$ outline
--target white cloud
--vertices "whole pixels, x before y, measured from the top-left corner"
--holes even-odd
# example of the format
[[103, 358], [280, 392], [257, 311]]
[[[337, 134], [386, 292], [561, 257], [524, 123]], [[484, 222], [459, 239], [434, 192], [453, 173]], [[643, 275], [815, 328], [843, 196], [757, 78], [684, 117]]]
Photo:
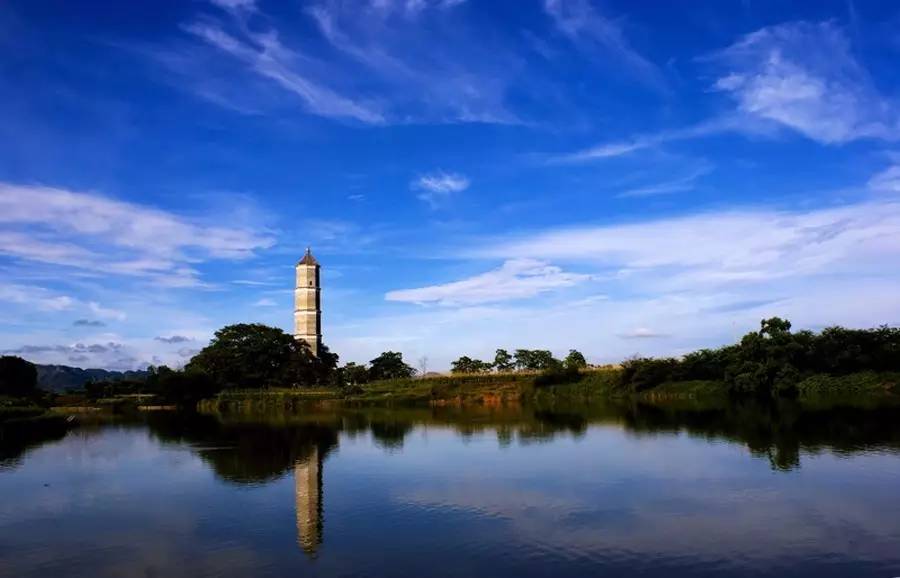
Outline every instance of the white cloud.
[[639, 327], [621, 334], [621, 337], [632, 339], [649, 339], [666, 337], [666, 335], [645, 327]]
[[[856, 204], [802, 211], [755, 208], [718, 211], [632, 223], [544, 230], [525, 235], [487, 239], [456, 253], [457, 257], [476, 259], [505, 259], [512, 263], [494, 271], [450, 283], [389, 293], [389, 300], [416, 303], [435, 303], [455, 306], [418, 308], [399, 315], [375, 316], [346, 327], [332, 327], [329, 341], [351, 358], [362, 360], [385, 349], [398, 349], [411, 359], [427, 354], [439, 369], [460, 355], [489, 356], [496, 347], [548, 348], [561, 355], [574, 346], [595, 361], [618, 361], [630, 355], [679, 355], [698, 348], [728, 344], [758, 326], [760, 319], [776, 315], [790, 318], [798, 328], [820, 328], [834, 323], [857, 328], [900, 323], [900, 269], [900, 202], [870, 201]], [[548, 262], [577, 264], [586, 274], [570, 274]], [[512, 302], [515, 298], [525, 300], [555, 289], [560, 293], [551, 300]], [[580, 285], [590, 279], [590, 293], [603, 292], [591, 298]], [[533, 279], [517, 271], [533, 270]]]
[[704, 59], [724, 70], [714, 84], [716, 90], [731, 96], [737, 104], [737, 109], [731, 113], [681, 128], [640, 135], [624, 140], [606, 142], [574, 152], [551, 157], [550, 162], [583, 162], [619, 157], [668, 143], [731, 133], [759, 136], [774, 136], [778, 127], [786, 127], [820, 143], [839, 144], [862, 138], [900, 139], [900, 117], [897, 113], [897, 105], [884, 97], [874, 88], [865, 70], [855, 59], [846, 36], [840, 28], [831, 22], [817, 24], [797, 22], [768, 27], [744, 36], [731, 46]]
[[873, 176], [868, 182], [868, 187], [874, 191], [892, 193], [900, 193], [900, 165], [894, 165]]
[[450, 195], [466, 190], [470, 185], [469, 179], [461, 174], [440, 171], [433, 173], [421, 176], [413, 181], [410, 185], [411, 189], [422, 191], [418, 196], [420, 200], [424, 201], [433, 207], [439, 205], [441, 201], [446, 200]]
[[581, 261], [618, 269], [621, 275], [633, 276], [648, 272], [665, 272], [667, 286], [676, 282], [689, 283], [768, 282], [775, 278], [824, 273], [879, 271], [892, 259], [900, 258], [900, 203], [871, 202], [804, 212], [752, 209], [712, 212], [631, 224], [557, 229], [498, 242], [472, 251], [474, 256], [511, 259], [527, 257], [549, 260]]
[[99, 273], [147, 277], [163, 284], [178, 286], [197, 285], [198, 272], [190, 265], [208, 259], [243, 259], [275, 243], [271, 237], [246, 229], [196, 223], [168, 212], [91, 193], [78, 192], [57, 188], [0, 183], [0, 252], [21, 259], [83, 269]]
[[127, 317], [125, 312], [115, 309], [103, 307], [98, 303], [93, 301], [88, 303], [88, 307], [92, 313], [100, 317], [112, 319], [119, 321], [124, 321]]
[[258, 307], [273, 307], [277, 305], [275, 301], [269, 298], [262, 298], [253, 303], [253, 306]]
[[849, 41], [841, 28], [832, 22], [817, 23], [795, 22], [765, 28], [745, 36], [728, 48], [713, 56], [711, 60], [724, 68], [726, 73], [715, 82], [715, 88], [732, 95], [742, 113], [776, 122], [817, 141], [828, 144], [838, 144], [862, 138], [896, 139], [900, 134], [896, 107], [887, 102], [873, 86], [866, 72], [853, 56]]
[[71, 309], [78, 302], [71, 297], [66, 295], [56, 295], [46, 289], [41, 287], [17, 285], [0, 285], [0, 301], [3, 301], [19, 305], [24, 305], [41, 310], [50, 311], [59, 311]]
[[390, 301], [421, 303], [437, 303], [443, 305], [468, 305], [498, 302], [532, 297], [545, 292], [572, 286], [591, 279], [588, 275], [565, 272], [561, 268], [539, 261], [528, 259], [513, 259], [506, 262], [498, 269], [458, 281], [445, 284], [413, 289], [390, 291], [385, 298]]

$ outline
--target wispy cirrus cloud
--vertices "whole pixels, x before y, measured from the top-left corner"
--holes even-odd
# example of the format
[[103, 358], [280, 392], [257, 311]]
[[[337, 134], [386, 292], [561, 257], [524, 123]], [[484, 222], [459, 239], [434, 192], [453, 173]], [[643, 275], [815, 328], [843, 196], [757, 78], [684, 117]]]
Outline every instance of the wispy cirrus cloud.
[[599, 53], [605, 56], [612, 55], [614, 60], [622, 63], [633, 75], [657, 89], [666, 91], [666, 82], [660, 71], [652, 62], [635, 50], [624, 34], [619, 23], [603, 14], [588, 0], [544, 0], [544, 9], [559, 31], [574, 42], [589, 48], [597, 48]]
[[[159, 209], [118, 200], [102, 195], [58, 188], [0, 183], [0, 253], [19, 259], [81, 269], [97, 273], [144, 277], [164, 285], [189, 286], [201, 283], [192, 264], [209, 259], [244, 259], [274, 243], [272, 236], [247, 229], [202, 224]], [[95, 313], [118, 318], [120, 313], [98, 309]]]
[[373, 106], [344, 96], [304, 73], [298, 64], [308, 58], [284, 46], [276, 30], [256, 34], [243, 26], [243, 38], [230, 34], [216, 21], [199, 21], [185, 25], [185, 30], [201, 39], [211, 46], [235, 58], [247, 66], [254, 73], [275, 83], [299, 98], [310, 113], [326, 117], [353, 119], [366, 124], [382, 124], [385, 117]]
[[709, 163], [703, 163], [689, 173], [679, 177], [648, 185], [631, 188], [618, 194], [617, 197], [622, 198], [639, 198], [663, 195], [693, 190], [696, 186], [697, 180], [713, 171], [713, 166]]
[[500, 268], [455, 282], [413, 289], [391, 291], [386, 294], [387, 301], [409, 302], [422, 304], [433, 303], [444, 305], [469, 305], [501, 302], [532, 297], [545, 292], [573, 286], [591, 279], [589, 275], [568, 272], [542, 261], [520, 258], [506, 261]]
[[451, 195], [468, 189], [471, 183], [469, 179], [462, 174], [437, 171], [437, 172], [426, 174], [417, 178], [410, 183], [410, 188], [414, 190], [419, 191], [418, 198], [433, 207], [437, 206]]
[[[308, 114], [369, 125], [464, 122], [511, 124], [522, 122], [507, 106], [507, 90], [521, 61], [501, 47], [471, 41], [471, 30], [453, 19], [460, 0], [418, 0], [414, 2], [323, 1], [308, 4], [303, 11], [325, 41], [325, 49], [309, 50], [311, 40], [267, 17], [255, 2], [235, 0], [213, 1], [223, 12], [202, 15], [182, 25], [183, 30], [207, 47], [206, 52], [190, 46], [145, 48], [138, 50], [177, 74], [185, 86], [204, 99], [227, 108], [249, 114], [262, 114], [280, 101], [267, 87], [276, 87], [296, 100]], [[245, 78], [238, 88], [222, 81], [221, 74], [209, 71], [230, 70], [229, 78]], [[238, 71], [222, 62], [238, 63], [243, 67]]]
[[655, 133], [640, 134], [624, 140], [616, 140], [602, 143], [572, 152], [549, 156], [549, 164], [580, 163], [620, 157], [671, 143], [715, 136], [729, 133], [740, 134], [773, 136], [775, 131], [773, 126], [760, 120], [739, 115], [730, 114], [712, 118], [695, 124], [680, 128], [663, 130]]

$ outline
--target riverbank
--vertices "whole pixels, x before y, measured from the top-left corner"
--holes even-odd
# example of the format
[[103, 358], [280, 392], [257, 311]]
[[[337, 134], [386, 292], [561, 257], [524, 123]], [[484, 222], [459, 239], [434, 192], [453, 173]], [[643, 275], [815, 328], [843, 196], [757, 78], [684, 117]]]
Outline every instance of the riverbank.
[[[425, 403], [433, 405], [500, 405], [510, 403], [551, 403], [555, 401], [576, 403], [605, 398], [632, 399], [645, 402], [701, 402], [714, 404], [729, 398], [728, 389], [724, 382], [708, 380], [666, 382], [644, 391], [633, 392], [621, 386], [621, 369], [599, 369], [583, 371], [567, 382], [547, 385], [541, 383], [538, 373], [478, 374], [441, 376], [428, 378], [379, 381], [346, 389], [304, 389], [228, 390], [200, 403], [201, 409], [214, 410], [236, 404], [247, 404], [265, 406], [288, 406], [313, 401], [339, 401], [364, 404], [410, 404]], [[798, 398], [812, 403], [831, 400], [848, 400], [871, 406], [882, 404], [893, 405], [900, 403], [900, 373], [862, 372], [839, 377], [818, 375], [802, 380], [797, 386]]]

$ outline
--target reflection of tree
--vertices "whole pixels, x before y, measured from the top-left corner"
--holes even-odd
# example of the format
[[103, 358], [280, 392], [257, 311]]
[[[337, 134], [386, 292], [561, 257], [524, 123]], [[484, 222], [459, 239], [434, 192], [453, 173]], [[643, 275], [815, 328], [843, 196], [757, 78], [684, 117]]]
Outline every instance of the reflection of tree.
[[280, 478], [290, 471], [296, 462], [305, 460], [316, 451], [323, 458], [337, 443], [337, 428], [317, 424], [271, 424], [256, 422], [225, 423], [213, 416], [198, 415], [168, 414], [155, 417], [149, 421], [152, 432], [164, 441], [186, 443], [195, 447], [195, 451], [224, 480], [235, 483], [258, 483]]
[[839, 453], [851, 453], [875, 447], [899, 449], [900, 445], [900, 429], [896, 425], [900, 416], [900, 408], [864, 409], [840, 406], [821, 409], [803, 408], [795, 402], [771, 403], [745, 402], [729, 404], [725, 407], [713, 409], [682, 409], [645, 405], [634, 406], [624, 411], [624, 424], [626, 428], [638, 432], [665, 432], [686, 431], [692, 435], [708, 438], [722, 438], [744, 443], [754, 455], [767, 457], [775, 470], [789, 470], [799, 467], [801, 451], [814, 452], [826, 449]]
[[370, 427], [373, 437], [378, 444], [386, 448], [393, 449], [402, 447], [405, 437], [413, 428], [413, 422], [402, 420], [392, 420], [378, 419], [370, 421]]
[[69, 425], [65, 418], [60, 416], [47, 418], [12, 420], [0, 423], [0, 470], [16, 468], [20, 465], [23, 455], [29, 450], [63, 438], [68, 430]]

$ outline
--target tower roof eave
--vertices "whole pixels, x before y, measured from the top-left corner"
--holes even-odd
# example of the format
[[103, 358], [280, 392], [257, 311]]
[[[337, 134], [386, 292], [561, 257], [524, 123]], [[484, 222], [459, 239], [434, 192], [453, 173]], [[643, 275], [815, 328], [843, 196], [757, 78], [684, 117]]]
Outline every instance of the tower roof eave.
[[318, 266], [319, 264], [317, 260], [313, 256], [309, 247], [308, 246], [304, 255], [297, 264], [299, 265], [303, 265]]

